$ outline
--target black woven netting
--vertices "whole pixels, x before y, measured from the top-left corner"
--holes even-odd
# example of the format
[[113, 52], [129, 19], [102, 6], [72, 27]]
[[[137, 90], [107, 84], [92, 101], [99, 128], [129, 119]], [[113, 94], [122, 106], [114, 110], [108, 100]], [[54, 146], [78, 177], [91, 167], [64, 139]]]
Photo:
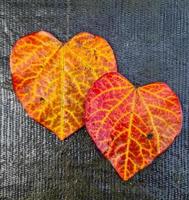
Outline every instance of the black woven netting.
[[[189, 195], [189, 93], [189, 0], [183, 0], [54, 0], [0, 0], [0, 131], [0, 200], [189, 200]], [[119, 71], [133, 82], [140, 85], [157, 81], [166, 82], [177, 93], [181, 100], [184, 114], [184, 119], [182, 132], [171, 147], [148, 167], [139, 173], [127, 182], [121, 180], [109, 162], [100, 154], [84, 127], [64, 141], [60, 141], [46, 129], [27, 116], [14, 94], [12, 87], [9, 65], [9, 56], [12, 45], [21, 36], [41, 29], [51, 32], [61, 40], [66, 40], [78, 32], [85, 31], [100, 35], [109, 41], [117, 56]]]

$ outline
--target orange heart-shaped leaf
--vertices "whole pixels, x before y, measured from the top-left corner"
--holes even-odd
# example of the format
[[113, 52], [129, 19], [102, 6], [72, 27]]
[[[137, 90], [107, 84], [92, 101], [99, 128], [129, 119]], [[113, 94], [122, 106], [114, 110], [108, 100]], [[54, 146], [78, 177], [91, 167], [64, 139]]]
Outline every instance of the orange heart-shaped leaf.
[[160, 154], [168, 148], [179, 133], [182, 125], [182, 112], [180, 103], [178, 98], [172, 90], [164, 83], [157, 82], [142, 87], [136, 88], [126, 79], [118, 73], [114, 72], [111, 72], [104, 75], [94, 83], [87, 96], [85, 108], [85, 120], [87, 129], [97, 146], [107, 159], [109, 159], [111, 163], [123, 180], [127, 180], [140, 170], [147, 166]]
[[115, 57], [111, 48], [107, 41], [100, 37], [85, 32], [78, 34], [66, 43], [64, 44], [51, 35], [52, 34], [42, 31], [25, 36], [17, 41], [11, 53], [10, 62], [13, 84], [16, 94], [25, 109], [30, 116], [41, 124], [49, 129], [53, 132], [62, 140], [67, 137], [78, 129], [83, 126], [84, 101], [87, 92], [93, 82], [106, 72], [117, 70]]

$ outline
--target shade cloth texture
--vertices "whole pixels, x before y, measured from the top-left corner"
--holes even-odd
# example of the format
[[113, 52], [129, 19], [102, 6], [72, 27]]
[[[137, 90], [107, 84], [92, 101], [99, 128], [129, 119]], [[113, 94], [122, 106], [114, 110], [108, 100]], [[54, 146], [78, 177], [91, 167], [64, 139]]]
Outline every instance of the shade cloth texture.
[[[189, 0], [184, 0], [0, 0], [0, 132], [0, 200], [189, 200], [189, 80]], [[157, 81], [166, 82], [177, 94], [181, 100], [184, 116], [182, 132], [170, 148], [150, 165], [127, 182], [121, 180], [109, 162], [100, 154], [84, 127], [63, 142], [60, 141], [46, 129], [30, 118], [25, 112], [15, 96], [12, 86], [9, 63], [9, 57], [12, 46], [19, 37], [40, 30], [45, 30], [51, 32], [59, 39], [65, 41], [78, 32], [85, 31], [102, 36], [110, 43], [116, 54], [119, 72], [135, 84], [141, 85]]]

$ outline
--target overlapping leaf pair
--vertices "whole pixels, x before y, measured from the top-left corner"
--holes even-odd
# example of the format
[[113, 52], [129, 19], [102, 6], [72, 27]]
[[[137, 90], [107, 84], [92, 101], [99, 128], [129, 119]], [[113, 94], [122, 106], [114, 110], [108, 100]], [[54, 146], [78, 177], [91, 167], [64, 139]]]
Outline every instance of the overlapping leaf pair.
[[182, 112], [178, 97], [174, 93], [165, 83], [154, 83], [142, 87], [136, 88], [125, 78], [115, 71], [117, 71], [115, 56], [112, 49], [108, 43], [103, 38], [87, 33], [80, 33], [64, 44], [49, 33], [42, 31], [25, 36], [17, 41], [12, 51], [10, 58], [10, 63], [12, 75], [13, 85], [17, 96], [30, 117], [34, 119], [57, 135], [62, 140], [69, 136], [85, 124], [88, 131], [97, 146], [104, 155], [112, 164], [122, 179], [127, 180], [133, 176], [134, 174], [148, 165], [172, 143], [174, 139], [180, 132], [182, 123]]

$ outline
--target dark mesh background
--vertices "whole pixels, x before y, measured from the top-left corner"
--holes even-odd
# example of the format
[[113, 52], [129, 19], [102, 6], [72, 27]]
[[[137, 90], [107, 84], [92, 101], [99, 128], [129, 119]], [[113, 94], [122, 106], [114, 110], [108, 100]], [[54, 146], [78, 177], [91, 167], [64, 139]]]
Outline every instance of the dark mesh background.
[[[0, 200], [104, 200], [189, 200], [189, 115], [189, 0], [81, 0], [0, 0], [0, 127], [1, 131], [0, 138]], [[86, 31], [103, 36], [110, 42], [116, 54], [120, 72], [136, 84], [144, 84], [156, 81], [163, 81], [169, 84], [181, 99], [184, 113], [184, 122], [182, 132], [171, 147], [150, 166], [138, 174], [128, 182], [122, 182], [107, 160], [98, 151], [84, 128], [63, 142], [61, 142], [47, 130], [28, 117], [17, 100], [12, 89], [9, 65], [9, 56], [12, 44], [21, 36], [42, 29], [52, 32], [61, 40], [66, 40], [81, 31]]]

